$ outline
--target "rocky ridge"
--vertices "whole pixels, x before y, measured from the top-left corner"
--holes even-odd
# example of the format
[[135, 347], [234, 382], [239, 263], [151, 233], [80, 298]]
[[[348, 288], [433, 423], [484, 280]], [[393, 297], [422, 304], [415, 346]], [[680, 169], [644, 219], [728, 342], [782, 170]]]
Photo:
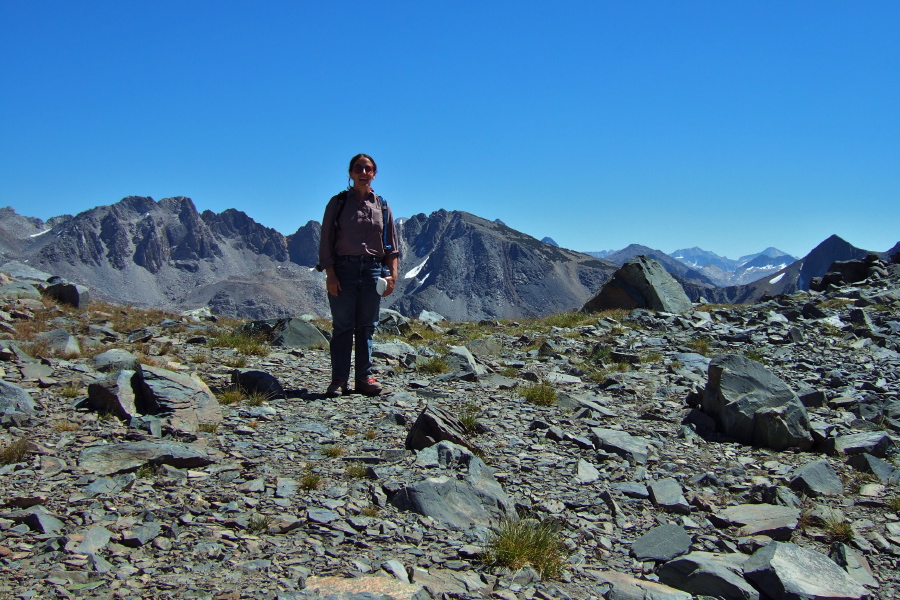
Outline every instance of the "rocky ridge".
[[[300, 311], [321, 316], [329, 314], [323, 275], [312, 268], [317, 264], [321, 225], [312, 220], [288, 237], [257, 223], [245, 213], [232, 209], [199, 213], [190, 198], [176, 197], [159, 200], [134, 195], [109, 206], [100, 206], [71, 217], [51, 219], [46, 223], [18, 215], [10, 208], [0, 210], [0, 264], [22, 263], [92, 286], [96, 298], [123, 304], [181, 310], [207, 306], [218, 315], [254, 319], [285, 317]], [[611, 263], [545, 243], [501, 224], [458, 211], [437, 210], [430, 215], [420, 214], [398, 221], [403, 271], [395, 292], [384, 304], [411, 315], [430, 308], [452, 319], [511, 318], [549, 314], [580, 307], [616, 267]]]
[[[325, 399], [330, 362], [319, 337], [272, 348], [267, 356], [244, 355], [220, 342], [235, 330], [206, 313], [187, 315], [142, 314], [96, 303], [77, 309], [41, 297], [35, 286], [21, 281], [0, 284], [0, 368], [0, 448], [5, 448], [0, 533], [0, 593], [23, 598], [501, 598], [900, 598], [900, 514], [896, 449], [900, 427], [900, 267], [880, 264], [881, 272], [851, 286], [826, 285], [823, 292], [799, 292], [740, 307], [706, 305], [680, 315], [641, 309], [518, 322], [448, 323], [432, 312], [413, 322], [385, 309], [376, 350], [378, 375], [388, 392], [376, 399], [355, 395]], [[567, 559], [559, 577], [543, 579], [531, 566], [512, 571], [480, 562], [490, 528], [511, 512], [558, 526]], [[777, 451], [766, 445], [788, 430], [774, 426], [749, 446], [704, 408], [712, 401], [730, 403], [731, 392], [751, 399], [777, 396], [806, 415], [805, 438]], [[313, 325], [297, 319], [269, 324], [283, 342]], [[260, 395], [210, 410], [213, 394], [223, 402], [236, 385]], [[549, 386], [558, 399], [545, 407], [524, 399], [537, 386]], [[741, 368], [758, 373], [750, 386]], [[772, 412], [771, 402], [748, 418]]]

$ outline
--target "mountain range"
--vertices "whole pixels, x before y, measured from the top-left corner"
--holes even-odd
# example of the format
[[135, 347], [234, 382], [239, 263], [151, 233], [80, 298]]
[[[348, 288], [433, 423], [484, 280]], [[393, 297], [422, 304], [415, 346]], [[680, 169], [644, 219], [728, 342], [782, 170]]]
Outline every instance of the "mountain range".
[[688, 279], [710, 284], [719, 287], [747, 284], [779, 271], [798, 259], [771, 246], [759, 253], [743, 256], [736, 260], [726, 258], [697, 247], [677, 250], [669, 254], [643, 246], [633, 244], [619, 251], [606, 251], [586, 252], [587, 254], [621, 264], [639, 254], [645, 254], [662, 263], [670, 272], [679, 274]]
[[[255, 319], [304, 314], [329, 315], [322, 274], [312, 268], [317, 262], [321, 225], [312, 220], [288, 236], [261, 225], [239, 210], [198, 212], [189, 197], [174, 197], [156, 201], [148, 197], [131, 196], [111, 205], [96, 207], [73, 216], [64, 214], [46, 221], [19, 215], [11, 208], [0, 209], [0, 263], [15, 261], [90, 287], [97, 298], [128, 304], [184, 310], [208, 305], [215, 314]], [[409, 315], [430, 309], [452, 320], [513, 319], [579, 309], [626, 259], [643, 254], [661, 262], [683, 286], [691, 298], [719, 302], [749, 302], [766, 295], [808, 289], [810, 278], [823, 275], [832, 261], [863, 257], [870, 252], [856, 248], [834, 235], [798, 261], [773, 247], [734, 262], [698, 248], [679, 250], [671, 255], [637, 244], [601, 257], [560, 248], [551, 239], [539, 240], [502, 224], [460, 211], [440, 210], [397, 220], [402, 256], [401, 276], [396, 291], [381, 304]], [[740, 284], [722, 284], [747, 279], [753, 273], [760, 277]]]

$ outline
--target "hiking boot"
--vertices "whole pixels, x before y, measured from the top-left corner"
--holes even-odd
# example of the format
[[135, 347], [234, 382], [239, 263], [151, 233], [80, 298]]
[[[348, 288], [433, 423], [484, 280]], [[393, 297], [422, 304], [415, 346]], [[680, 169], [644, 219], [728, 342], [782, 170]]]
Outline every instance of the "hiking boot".
[[327, 388], [325, 394], [328, 397], [333, 398], [338, 397], [349, 392], [348, 386], [348, 382], [345, 380], [333, 380]]
[[355, 387], [356, 392], [368, 396], [376, 396], [382, 394], [382, 387], [374, 377], [369, 377], [364, 380], [356, 380]]

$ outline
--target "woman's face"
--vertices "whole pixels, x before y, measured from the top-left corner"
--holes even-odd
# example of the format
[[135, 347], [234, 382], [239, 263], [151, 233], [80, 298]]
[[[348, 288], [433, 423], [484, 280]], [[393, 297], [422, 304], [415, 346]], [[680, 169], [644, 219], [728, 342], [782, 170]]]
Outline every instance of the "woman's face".
[[375, 168], [371, 160], [365, 157], [361, 157], [355, 161], [350, 172], [350, 176], [356, 184], [361, 184], [363, 185], [370, 184], [376, 175]]

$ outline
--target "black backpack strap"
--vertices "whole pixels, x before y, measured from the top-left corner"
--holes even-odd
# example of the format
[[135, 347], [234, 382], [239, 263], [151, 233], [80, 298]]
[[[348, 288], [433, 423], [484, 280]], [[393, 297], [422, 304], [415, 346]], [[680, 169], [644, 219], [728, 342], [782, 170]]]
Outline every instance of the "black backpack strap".
[[345, 190], [341, 192], [337, 195], [338, 199], [338, 204], [336, 214], [335, 212], [334, 225], [335, 229], [339, 229], [339, 219], [341, 215], [345, 205], [349, 192]]
[[383, 245], [385, 250], [389, 251], [393, 250], [393, 246], [388, 243], [388, 232], [387, 228], [388, 216], [388, 208], [386, 200], [382, 197], [379, 196], [382, 206], [382, 215], [383, 219], [382, 223], [383, 237]]

